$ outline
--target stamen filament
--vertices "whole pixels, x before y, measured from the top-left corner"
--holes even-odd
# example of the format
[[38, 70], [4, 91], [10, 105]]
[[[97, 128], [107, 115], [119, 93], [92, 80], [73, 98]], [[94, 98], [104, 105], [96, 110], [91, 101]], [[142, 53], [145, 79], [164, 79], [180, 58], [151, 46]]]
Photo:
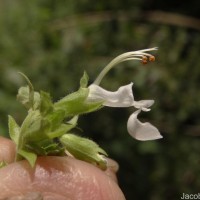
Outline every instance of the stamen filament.
[[145, 64], [149, 61], [154, 61], [155, 59], [155, 57], [148, 53], [145, 53], [145, 52], [157, 50], [158, 49], [156, 46], [155, 48], [151, 48], [137, 51], [133, 51], [122, 54], [113, 59], [101, 72], [98, 76], [94, 82], [94, 84], [99, 85], [104, 76], [116, 65], [122, 62], [130, 60], [138, 60], [142, 61], [143, 64]]

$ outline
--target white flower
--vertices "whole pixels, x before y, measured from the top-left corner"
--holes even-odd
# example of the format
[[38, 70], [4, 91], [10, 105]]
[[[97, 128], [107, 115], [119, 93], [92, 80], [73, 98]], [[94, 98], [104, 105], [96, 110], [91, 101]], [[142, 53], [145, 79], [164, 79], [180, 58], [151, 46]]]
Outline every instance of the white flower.
[[162, 138], [162, 137], [159, 132], [158, 129], [149, 123], [142, 123], [137, 119], [137, 115], [142, 111], [140, 110], [146, 111], [150, 111], [149, 107], [155, 102], [151, 100], [134, 101], [134, 97], [132, 91], [132, 87], [133, 83], [129, 84], [124, 86], [121, 86], [118, 90], [114, 92], [108, 91], [104, 89], [97, 85], [93, 84], [89, 86], [89, 94], [87, 99], [89, 102], [93, 102], [102, 101], [104, 106], [113, 107], [132, 107], [132, 106], [138, 109], [139, 109], [130, 116], [127, 124], [127, 128], [130, 135], [136, 139], [141, 140], [152, 140]]
[[127, 127], [129, 134], [133, 137], [138, 140], [144, 141], [149, 140], [153, 140], [162, 138], [162, 137], [159, 132], [157, 128], [151, 124], [147, 122], [143, 123], [142, 123], [137, 119], [137, 115], [141, 112], [141, 110], [137, 110], [130, 116], [127, 123]]
[[94, 82], [94, 83], [89, 86], [89, 94], [87, 100], [89, 102], [97, 102], [102, 101], [104, 106], [115, 107], [134, 107], [138, 110], [133, 113], [129, 118], [127, 124], [127, 128], [130, 135], [136, 139], [144, 141], [147, 140], [152, 140], [162, 138], [157, 128], [148, 122], [144, 123], [140, 122], [137, 118], [138, 114], [142, 111], [150, 111], [150, 106], [154, 104], [154, 100], [147, 100], [135, 101], [134, 96], [132, 90], [133, 83], [123, 86], [119, 87], [117, 91], [112, 92], [106, 90], [99, 86], [100, 83], [103, 78], [109, 71], [112, 68], [116, 65], [124, 61], [131, 60], [141, 60], [144, 65], [149, 61], [154, 61], [155, 57], [145, 52], [150, 51], [157, 50], [157, 48], [152, 48], [148, 49], [137, 51], [128, 52], [120, 55], [111, 61], [101, 72]]
[[103, 105], [111, 107], [129, 107], [133, 105], [134, 99], [132, 91], [132, 87], [133, 83], [129, 83], [131, 84], [125, 86], [121, 86], [118, 90], [114, 92], [108, 91], [99, 86], [95, 84], [90, 85], [89, 88], [90, 91], [88, 97], [88, 101], [103, 101]]

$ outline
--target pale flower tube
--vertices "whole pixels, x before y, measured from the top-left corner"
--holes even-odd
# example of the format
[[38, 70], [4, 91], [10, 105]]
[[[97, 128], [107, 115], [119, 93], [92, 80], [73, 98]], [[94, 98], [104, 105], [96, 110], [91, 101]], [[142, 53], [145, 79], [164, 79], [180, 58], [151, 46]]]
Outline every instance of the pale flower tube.
[[92, 102], [102, 101], [104, 106], [113, 107], [129, 107], [133, 106], [138, 109], [142, 109], [143, 111], [147, 111], [151, 110], [148, 108], [155, 102], [152, 100], [147, 100], [135, 101], [134, 98], [132, 90], [133, 83], [130, 83], [130, 84], [123, 86], [119, 87], [119, 89], [118, 90], [113, 92], [111, 91], [106, 90], [99, 86], [95, 84], [93, 84], [88, 87], [89, 89], [89, 94], [87, 100], [87, 101]]
[[89, 94], [87, 100], [92, 102], [92, 101], [96, 102], [97, 101], [102, 101], [104, 106], [113, 107], [129, 107], [133, 105], [134, 99], [132, 91], [132, 87], [133, 83], [130, 83], [130, 84], [123, 86], [120, 87], [117, 91], [113, 92], [106, 90], [99, 86], [95, 84], [90, 85], [89, 88]]

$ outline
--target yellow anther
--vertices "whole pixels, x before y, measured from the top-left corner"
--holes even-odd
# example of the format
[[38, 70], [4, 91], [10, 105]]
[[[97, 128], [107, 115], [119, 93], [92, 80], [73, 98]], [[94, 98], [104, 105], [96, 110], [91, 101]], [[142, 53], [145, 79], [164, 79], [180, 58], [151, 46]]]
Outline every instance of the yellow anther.
[[155, 56], [151, 55], [149, 58], [150, 63], [151, 62], [154, 62], [155, 60]]
[[147, 64], [149, 62], [146, 60], [142, 60], [142, 62], [141, 60], [142, 64]]
[[147, 64], [148, 63], [148, 59], [147, 56], [142, 56], [142, 64]]
[[148, 57], [143, 55], [142, 57], [142, 61], [148, 61]]

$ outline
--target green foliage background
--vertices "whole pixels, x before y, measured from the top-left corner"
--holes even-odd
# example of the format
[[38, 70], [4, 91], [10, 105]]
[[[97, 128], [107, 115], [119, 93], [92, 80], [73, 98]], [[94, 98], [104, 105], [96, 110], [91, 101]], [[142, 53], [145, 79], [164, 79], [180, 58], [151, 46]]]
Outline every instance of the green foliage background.
[[0, 0], [0, 7], [0, 134], [7, 137], [7, 115], [11, 114], [20, 123], [25, 115], [25, 111], [15, 99], [18, 88], [24, 84], [24, 80], [17, 74], [18, 70], [24, 72], [31, 80], [36, 90], [45, 90], [51, 93], [55, 101], [66, 94], [78, 89], [79, 80], [84, 70], [88, 71], [91, 83], [100, 71], [111, 59], [120, 54], [129, 51], [158, 46], [159, 50], [156, 54], [157, 62], [143, 66], [139, 63], [133, 62], [123, 63], [114, 70], [103, 80], [102, 84], [105, 88], [113, 90], [124, 84], [134, 81], [134, 93], [137, 100], [154, 98], [156, 102], [150, 113], [143, 113], [140, 117], [145, 121], [149, 121], [158, 127], [164, 137], [162, 140], [149, 142], [139, 142], [134, 140], [127, 134], [126, 125], [127, 120], [132, 111], [131, 109], [117, 109], [105, 108], [98, 112], [83, 116], [80, 120], [79, 124], [87, 137], [92, 138], [108, 152], [110, 156], [119, 162], [120, 168], [118, 175], [120, 185], [128, 200], [139, 199], [159, 200], [168, 199], [180, 199], [183, 193], [198, 193], [200, 189], [200, 119], [199, 115], [200, 107], [200, 94], [199, 90], [200, 80], [200, 28], [199, 13], [200, 1], [194, 0], [184, 4], [178, 1], [140, 0], [105, 0], [93, 2], [86, 0], [61, 0], [57, 1], [49, 0]]

